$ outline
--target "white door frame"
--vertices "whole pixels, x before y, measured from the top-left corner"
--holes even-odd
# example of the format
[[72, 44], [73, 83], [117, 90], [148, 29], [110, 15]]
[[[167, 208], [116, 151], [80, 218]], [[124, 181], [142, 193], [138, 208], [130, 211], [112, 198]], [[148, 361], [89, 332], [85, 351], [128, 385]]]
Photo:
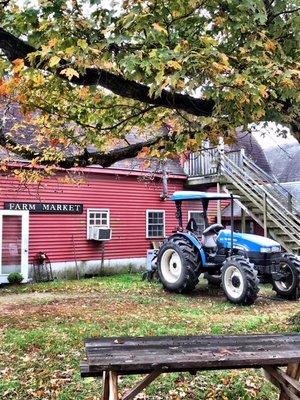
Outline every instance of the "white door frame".
[[28, 272], [29, 268], [28, 261], [28, 253], [29, 231], [29, 211], [2, 210], [0, 210], [0, 283], [7, 283], [8, 274], [2, 274], [2, 253], [3, 231], [3, 216], [22, 216], [21, 239], [21, 273], [24, 279], [23, 282], [28, 282]]

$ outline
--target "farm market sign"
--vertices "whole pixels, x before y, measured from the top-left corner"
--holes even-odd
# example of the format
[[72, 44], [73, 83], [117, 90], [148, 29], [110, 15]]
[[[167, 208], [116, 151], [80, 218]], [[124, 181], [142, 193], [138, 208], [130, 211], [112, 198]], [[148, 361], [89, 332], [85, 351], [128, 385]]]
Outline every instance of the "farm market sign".
[[58, 214], [83, 214], [83, 204], [56, 203], [43, 203], [21, 202], [4, 202], [4, 209], [8, 210], [23, 211], [28, 211], [32, 213], [37, 213]]

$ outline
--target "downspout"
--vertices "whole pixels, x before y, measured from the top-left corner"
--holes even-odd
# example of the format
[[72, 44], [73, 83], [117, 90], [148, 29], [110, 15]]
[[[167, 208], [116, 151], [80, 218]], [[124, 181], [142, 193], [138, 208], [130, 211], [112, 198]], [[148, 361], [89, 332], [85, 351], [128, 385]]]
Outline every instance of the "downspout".
[[183, 226], [182, 209], [182, 201], [175, 201], [176, 209], [177, 210], [176, 213], [176, 218], [178, 219], [179, 225], [179, 231], [183, 231]]
[[163, 191], [160, 197], [162, 200], [166, 200], [169, 197], [168, 192], [168, 173], [166, 169], [166, 164], [164, 160], [162, 163], [162, 181]]

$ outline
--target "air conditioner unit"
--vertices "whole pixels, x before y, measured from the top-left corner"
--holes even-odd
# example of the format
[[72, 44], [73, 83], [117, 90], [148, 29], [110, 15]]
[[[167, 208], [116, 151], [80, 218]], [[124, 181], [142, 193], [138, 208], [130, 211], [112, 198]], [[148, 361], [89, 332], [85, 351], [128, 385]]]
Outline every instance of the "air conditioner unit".
[[89, 240], [106, 241], [111, 239], [112, 234], [112, 230], [109, 228], [91, 227], [89, 229], [89, 234], [88, 238]]

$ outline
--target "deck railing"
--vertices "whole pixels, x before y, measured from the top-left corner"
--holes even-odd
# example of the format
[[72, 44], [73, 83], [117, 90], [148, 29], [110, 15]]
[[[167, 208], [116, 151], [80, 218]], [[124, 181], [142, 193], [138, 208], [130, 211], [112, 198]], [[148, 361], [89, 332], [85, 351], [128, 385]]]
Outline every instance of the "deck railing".
[[294, 196], [278, 181], [276, 177], [267, 173], [263, 170], [253, 161], [245, 155], [244, 149], [237, 150], [225, 151], [217, 147], [211, 147], [203, 149], [196, 153], [191, 153], [184, 166], [185, 173], [190, 177], [210, 177], [224, 174], [224, 159], [223, 162], [223, 168], [221, 164], [221, 158], [223, 154], [226, 159], [236, 166], [243, 170], [243, 174], [255, 181], [258, 186], [261, 185], [266, 189], [291, 212], [299, 213], [300, 209], [300, 204]]

